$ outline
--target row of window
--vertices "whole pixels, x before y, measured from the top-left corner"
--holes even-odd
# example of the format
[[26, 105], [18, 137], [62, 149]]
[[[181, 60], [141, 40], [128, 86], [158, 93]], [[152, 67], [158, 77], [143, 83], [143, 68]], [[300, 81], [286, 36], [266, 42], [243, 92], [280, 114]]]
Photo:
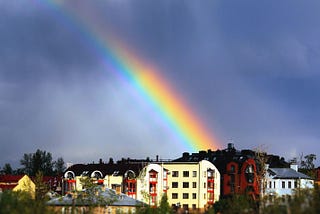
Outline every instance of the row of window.
[[[297, 181], [291, 182], [293, 181], [289, 181], [285, 182], [287, 181], [282, 181], [281, 184], [281, 188], [285, 189], [286, 188], [290, 189], [293, 188], [297, 188], [298, 186]], [[273, 185], [272, 187], [272, 183], [273, 182], [269, 181], [269, 186], [267, 187], [272, 188], [276, 189], [274, 188], [276, 188], [276, 183], [274, 180]], [[287, 186], [286, 184], [287, 182]]]
[[[184, 210], [188, 210], [189, 209], [189, 205], [187, 204], [183, 204], [182, 207]], [[195, 209], [193, 210], [197, 209], [196, 204], [192, 204], [192, 209]], [[172, 204], [172, 207], [175, 208], [177, 207], [177, 204]], [[180, 204], [178, 204], [178, 207], [180, 207]]]
[[[189, 193], [182, 193], [182, 199], [189, 199]], [[178, 199], [178, 193], [172, 193], [172, 199]], [[192, 199], [197, 199], [197, 194], [196, 193], [192, 193], [191, 195]]]
[[[208, 200], [209, 200], [213, 201], [214, 199], [214, 193], [208, 193]], [[172, 196], [171, 194], [172, 199], [179, 199], [179, 194], [177, 193], [172, 193]], [[189, 193], [182, 193], [182, 199], [189, 199]], [[197, 199], [197, 193], [191, 193], [192, 200], [193, 199]], [[207, 195], [205, 192], [203, 195], [203, 199], [205, 200], [207, 199]]]
[[[179, 171], [172, 171], [172, 177], [179, 177]], [[189, 171], [183, 171], [183, 177], [189, 177]], [[197, 177], [197, 171], [192, 171], [192, 177]]]
[[[217, 185], [213, 182], [208, 182], [208, 188], [210, 189], [212, 189]], [[179, 182], [172, 182], [172, 188], [179, 188]], [[189, 182], [182, 182], [182, 188], [189, 188]], [[197, 182], [192, 182], [192, 188], [197, 188]], [[203, 188], [207, 188], [206, 182], [203, 183]]]
[[[179, 188], [178, 182], [172, 182], [172, 188]], [[182, 185], [183, 188], [189, 188], [189, 182], [183, 182]], [[196, 182], [192, 182], [192, 188], [197, 188], [197, 183]]]
[[[203, 177], [207, 177], [208, 174], [208, 178], [214, 178], [215, 176], [215, 170], [211, 170], [211, 169], [207, 171], [203, 171]], [[179, 177], [179, 171], [172, 171], [172, 177]], [[190, 175], [189, 171], [183, 171], [182, 174], [183, 172], [183, 177], [188, 177], [190, 176], [189, 173]], [[197, 177], [197, 171], [192, 171], [192, 177]]]

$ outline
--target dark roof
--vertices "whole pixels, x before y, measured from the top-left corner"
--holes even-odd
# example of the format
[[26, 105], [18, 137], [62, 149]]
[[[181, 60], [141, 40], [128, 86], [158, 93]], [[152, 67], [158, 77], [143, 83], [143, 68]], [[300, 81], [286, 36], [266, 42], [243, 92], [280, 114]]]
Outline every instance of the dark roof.
[[[257, 165], [258, 170], [261, 170], [261, 165], [255, 151], [247, 149], [245, 150], [237, 150], [231, 142], [226, 149], [218, 150], [214, 151], [210, 150], [204, 151], [200, 151], [197, 153], [192, 153], [184, 152], [181, 157], [178, 158], [172, 161], [175, 162], [198, 162], [202, 160], [207, 160], [214, 164], [222, 175], [226, 172], [226, 165], [231, 162], [235, 162], [239, 164], [239, 170], [242, 164], [249, 159], [254, 159]], [[274, 155], [263, 153], [266, 159], [266, 160], [270, 167], [288, 167], [289, 165], [284, 159]]]
[[139, 173], [146, 164], [147, 163], [122, 163], [106, 164], [102, 163], [96, 164], [77, 164], [73, 165], [67, 169], [65, 170], [68, 171], [73, 171], [77, 177], [78, 176], [82, 175], [86, 171], [88, 176], [89, 175], [93, 172], [97, 170], [101, 172], [103, 176], [115, 174], [121, 175], [123, 176], [128, 170], [132, 170], [137, 176]]
[[233, 161], [240, 164], [240, 165], [250, 158], [254, 158], [254, 151], [250, 150], [237, 150], [232, 146], [222, 150], [211, 151], [213, 150], [203, 151], [199, 151], [198, 153], [194, 153], [190, 154], [188, 152], [184, 152], [182, 156], [182, 157], [173, 160], [173, 162], [198, 162], [202, 160], [206, 160], [214, 164], [218, 169], [220, 173], [224, 174], [226, 170], [226, 165], [231, 162]]
[[311, 179], [310, 177], [302, 173], [298, 172], [293, 169], [289, 168], [269, 168], [268, 171], [271, 175], [276, 176], [273, 178], [284, 179], [291, 179], [289, 178], [296, 179], [300, 179], [298, 178], [305, 179]]

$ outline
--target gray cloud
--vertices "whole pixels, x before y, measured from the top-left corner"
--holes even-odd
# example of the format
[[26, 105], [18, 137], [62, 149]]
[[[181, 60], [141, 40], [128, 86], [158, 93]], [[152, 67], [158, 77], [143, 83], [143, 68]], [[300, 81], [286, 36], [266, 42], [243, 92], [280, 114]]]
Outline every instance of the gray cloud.
[[[302, 152], [309, 153], [317, 150], [320, 102], [318, 98], [319, 82], [319, 3], [315, 1], [304, 2], [296, 1], [271, 1], [264, 3], [252, 1], [200, 1], [133, 1], [121, 1], [64, 3], [76, 14], [81, 14], [108, 35], [113, 34], [136, 51], [146, 61], [154, 65], [170, 81], [209, 128], [223, 143], [232, 137], [238, 148], [251, 148], [264, 143], [269, 151], [290, 158]], [[159, 155], [165, 158], [174, 158], [186, 149], [177, 142], [158, 116], [153, 115], [151, 109], [133, 96], [132, 91], [104, 67], [102, 59], [98, 57], [95, 49], [79, 31], [81, 29], [41, 4], [12, 1], [0, 2], [0, 11], [4, 18], [0, 20], [0, 115], [1, 167], [5, 162], [17, 163], [23, 153], [33, 152], [38, 148], [49, 151], [58, 156], [62, 156], [69, 162], [90, 162], [99, 158], [142, 157]]]

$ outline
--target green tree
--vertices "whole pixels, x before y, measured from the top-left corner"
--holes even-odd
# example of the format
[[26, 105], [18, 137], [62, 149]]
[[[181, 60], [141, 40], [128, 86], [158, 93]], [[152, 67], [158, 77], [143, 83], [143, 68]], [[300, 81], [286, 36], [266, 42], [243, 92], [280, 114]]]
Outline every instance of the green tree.
[[161, 198], [160, 202], [160, 206], [158, 208], [158, 213], [161, 214], [168, 214], [172, 213], [172, 210], [168, 202], [168, 199], [167, 194], [163, 194], [163, 196]]
[[249, 214], [257, 213], [257, 206], [255, 201], [247, 195], [237, 195], [237, 194], [224, 199], [220, 199], [219, 201], [214, 204], [214, 210], [215, 212], [211, 209], [209, 209], [210, 213], [218, 213], [236, 214], [240, 214], [244, 213]]
[[148, 205], [140, 207], [138, 207], [136, 213], [141, 214], [169, 214], [173, 213], [173, 211], [168, 202], [168, 198], [166, 194], [163, 194], [160, 201], [159, 207], [152, 207]]
[[75, 203], [84, 204], [88, 205], [88, 213], [92, 212], [94, 207], [99, 207], [103, 206], [110, 205], [117, 200], [117, 194], [112, 191], [109, 192], [108, 196], [102, 194], [102, 190], [101, 186], [96, 183], [94, 183], [92, 178], [85, 176], [81, 178], [80, 179], [80, 180], [83, 190], [77, 192], [77, 198], [75, 198]]
[[33, 163], [32, 153], [26, 154], [26, 153], [22, 156], [24, 157], [20, 160], [20, 164], [25, 167], [23, 167], [23, 168], [19, 170], [19, 171], [29, 175], [32, 175], [33, 170], [33, 166], [31, 165], [33, 165], [32, 161]]
[[299, 171], [311, 177], [311, 178], [315, 178], [315, 166], [314, 162], [316, 159], [316, 155], [314, 154], [308, 154], [310, 155], [306, 155], [302, 158], [303, 155], [301, 155], [300, 160], [300, 167]]
[[34, 179], [35, 187], [36, 185], [35, 199], [39, 201], [42, 200], [46, 200], [46, 194], [48, 193], [49, 189], [48, 185], [44, 182], [43, 181], [43, 173], [40, 171], [38, 171]]
[[52, 154], [49, 152], [43, 151], [38, 149], [35, 153], [24, 154], [22, 160], [21, 158], [20, 163], [23, 167], [24, 166], [21, 171], [31, 176], [35, 176], [38, 171], [42, 171], [43, 175], [50, 176], [54, 174], [53, 171], [54, 162], [52, 160]]
[[6, 163], [3, 168], [2, 172], [7, 175], [13, 174], [13, 170], [10, 164], [8, 163]]
[[25, 192], [17, 191], [19, 192], [11, 191], [4, 191], [4, 192], [0, 194], [0, 213], [3, 214], [50, 214], [55, 212], [49, 207], [45, 204], [45, 201], [41, 200], [34, 200], [29, 193]]
[[62, 157], [61, 157], [57, 159], [58, 160], [54, 162], [54, 166], [55, 170], [54, 170], [56, 175], [60, 175], [63, 174], [64, 170], [65, 172], [66, 166], [65, 168], [65, 163]]

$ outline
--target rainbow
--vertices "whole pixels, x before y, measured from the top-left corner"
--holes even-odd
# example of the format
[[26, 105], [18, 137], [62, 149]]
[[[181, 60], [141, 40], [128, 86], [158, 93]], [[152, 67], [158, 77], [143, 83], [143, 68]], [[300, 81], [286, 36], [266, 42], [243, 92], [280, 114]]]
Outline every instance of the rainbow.
[[206, 128], [200, 119], [196, 115], [194, 111], [190, 108], [167, 80], [161, 76], [159, 71], [137, 55], [121, 42], [108, 34], [104, 33], [99, 27], [95, 26], [95, 21], [90, 20], [90, 18], [85, 17], [61, 1], [53, 0], [38, 0], [38, 2], [57, 13], [56, 17], [60, 19], [63, 24], [80, 34], [88, 44], [93, 47], [97, 56], [101, 58], [104, 63], [106, 70], [111, 71], [121, 78], [125, 83], [133, 88], [136, 92], [156, 113], [170, 130], [183, 145], [194, 151], [213, 149], [220, 147], [218, 140]]

